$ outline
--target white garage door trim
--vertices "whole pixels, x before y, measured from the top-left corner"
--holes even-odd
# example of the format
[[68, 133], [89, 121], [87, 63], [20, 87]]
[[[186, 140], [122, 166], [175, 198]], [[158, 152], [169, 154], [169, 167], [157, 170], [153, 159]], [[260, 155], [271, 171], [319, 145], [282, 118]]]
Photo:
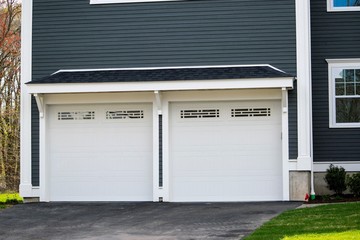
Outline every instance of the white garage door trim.
[[247, 90], [207, 91], [179, 92], [168, 92], [163, 94], [162, 110], [163, 114], [163, 133], [164, 131], [163, 140], [163, 151], [164, 159], [163, 157], [164, 175], [163, 174], [164, 181], [164, 185], [161, 191], [164, 201], [172, 201], [170, 194], [171, 179], [169, 174], [170, 170], [170, 138], [169, 134], [170, 126], [169, 118], [170, 114], [169, 106], [172, 102], [217, 101], [236, 101], [259, 100], [272, 100], [276, 99], [281, 101], [281, 122], [282, 138], [281, 142], [282, 150], [281, 154], [282, 160], [282, 180], [283, 184], [282, 189], [282, 200], [286, 201], [289, 200], [289, 181], [288, 144], [289, 146], [288, 137], [288, 94], [287, 89], [283, 88], [284, 89], [251, 89]]
[[281, 150], [281, 123], [280, 100], [265, 101], [234, 101], [212, 102], [171, 102], [170, 108], [170, 200], [177, 202], [212, 201], [273, 201], [282, 200], [282, 173]]
[[88, 104], [86, 105], [51, 105], [48, 110], [48, 127], [49, 137], [48, 167], [49, 201], [152, 201], [153, 196], [152, 175], [153, 170], [152, 165], [153, 156], [152, 151], [152, 104]]
[[[282, 108], [282, 149], [283, 171], [283, 200], [289, 200], [289, 178], [288, 155], [288, 118], [287, 107], [288, 101], [287, 97], [288, 93], [286, 88], [280, 89], [258, 89], [236, 90], [189, 91], [180, 91], [160, 92], [161, 98], [160, 102], [155, 100], [154, 92], [132, 93], [101, 93], [95, 94], [91, 93], [87, 94], [48, 94], [39, 96], [37, 102], [41, 104], [40, 112], [44, 114], [40, 119], [40, 189], [39, 188], [40, 201], [49, 201], [49, 191], [47, 182], [48, 174], [47, 157], [46, 157], [48, 145], [47, 144], [47, 112], [49, 104], [64, 104], [115, 103], [149, 103], [153, 104], [153, 195], [153, 201], [170, 201], [169, 186], [169, 110], [169, 103], [183, 101], [227, 101], [250, 100], [259, 100], [277, 99], [281, 100]], [[163, 123], [163, 183], [163, 187], [158, 187], [159, 176], [158, 171], [159, 167], [158, 122], [159, 113], [162, 113]]]

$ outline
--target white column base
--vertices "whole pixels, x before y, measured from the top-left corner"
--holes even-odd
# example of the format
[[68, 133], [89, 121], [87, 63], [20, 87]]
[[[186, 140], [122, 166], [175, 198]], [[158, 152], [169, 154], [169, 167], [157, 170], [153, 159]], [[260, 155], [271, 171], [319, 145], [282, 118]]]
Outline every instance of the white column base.
[[19, 189], [20, 196], [25, 197], [33, 197], [33, 192], [32, 190], [33, 188], [31, 184], [20, 184]]
[[312, 167], [312, 158], [309, 156], [299, 156], [297, 160], [297, 163], [296, 170], [303, 171], [311, 171]]

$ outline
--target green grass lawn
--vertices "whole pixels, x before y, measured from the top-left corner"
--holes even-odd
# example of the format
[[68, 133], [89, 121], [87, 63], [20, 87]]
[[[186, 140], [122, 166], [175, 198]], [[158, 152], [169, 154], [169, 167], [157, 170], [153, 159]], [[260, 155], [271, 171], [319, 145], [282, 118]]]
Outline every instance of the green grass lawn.
[[350, 231], [339, 233], [317, 234], [306, 234], [298, 235], [290, 237], [285, 237], [284, 240], [356, 240], [360, 239], [360, 231], [358, 230], [352, 230], [354, 231]]
[[[277, 217], [266, 223], [245, 239], [248, 240], [277, 240], [281, 239], [294, 240], [311, 239], [311, 234], [316, 234], [315, 239], [324, 239], [328, 240], [337, 239], [360, 239], [360, 238], [331, 238], [330, 234], [336, 236], [336, 233], [349, 234], [344, 232], [352, 231], [352, 233], [359, 235], [360, 225], [360, 203], [348, 203], [344, 204], [333, 204], [309, 208], [297, 209], [285, 212]], [[294, 238], [284, 238], [287, 237], [285, 236]], [[349, 237], [352, 237], [350, 233]]]
[[21, 203], [23, 202], [23, 198], [20, 197], [18, 193], [3, 193], [1, 194], [0, 195], [0, 209], [4, 209], [5, 208], [9, 205]]

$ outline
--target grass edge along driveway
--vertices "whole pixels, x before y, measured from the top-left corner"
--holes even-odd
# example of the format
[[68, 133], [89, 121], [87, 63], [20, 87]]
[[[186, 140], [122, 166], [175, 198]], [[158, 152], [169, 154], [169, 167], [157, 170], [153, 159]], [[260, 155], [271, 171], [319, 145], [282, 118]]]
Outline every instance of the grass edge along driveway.
[[[314, 236], [316, 234], [316, 240], [327, 239], [337, 239], [335, 238], [330, 238], [330, 235], [336, 235], [336, 233], [342, 233], [350, 231], [353, 231], [354, 234], [350, 234], [350, 237], [355, 234], [359, 234], [356, 230], [360, 230], [360, 202], [355, 203], [337, 204], [324, 205], [316, 207], [291, 210], [283, 213], [266, 223], [249, 236], [244, 239], [247, 240], [277, 240], [286, 238], [292, 240], [309, 239], [309, 234]], [[358, 238], [345, 238], [348, 239], [360, 239]]]

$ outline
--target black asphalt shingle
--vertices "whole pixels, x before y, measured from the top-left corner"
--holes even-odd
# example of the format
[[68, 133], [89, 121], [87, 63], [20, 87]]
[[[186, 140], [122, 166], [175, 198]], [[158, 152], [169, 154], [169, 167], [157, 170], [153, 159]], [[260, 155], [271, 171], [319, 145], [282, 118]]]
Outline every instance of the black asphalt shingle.
[[232, 79], [244, 79], [267, 78], [273, 78], [294, 77], [289, 74], [271, 67], [272, 66], [238, 66], [234, 67], [209, 67], [205, 68], [201, 67], [197, 68], [192, 67], [185, 68], [148, 69], [103, 70], [75, 71], [61, 71], [49, 76], [34, 80], [28, 83], [29, 84], [62, 83], [90, 83], [113, 82], [137, 82], [160, 81], [194, 80], [209, 80]]

